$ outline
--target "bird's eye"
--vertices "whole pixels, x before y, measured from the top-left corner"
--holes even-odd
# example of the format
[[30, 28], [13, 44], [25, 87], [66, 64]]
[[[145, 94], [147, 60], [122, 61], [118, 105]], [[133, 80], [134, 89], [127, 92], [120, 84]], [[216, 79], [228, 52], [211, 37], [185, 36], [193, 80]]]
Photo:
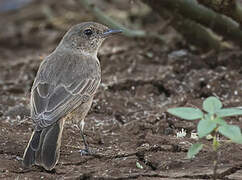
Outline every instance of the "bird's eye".
[[84, 34], [88, 36], [92, 35], [93, 33], [94, 32], [90, 29], [86, 29], [85, 31], [84, 29]]

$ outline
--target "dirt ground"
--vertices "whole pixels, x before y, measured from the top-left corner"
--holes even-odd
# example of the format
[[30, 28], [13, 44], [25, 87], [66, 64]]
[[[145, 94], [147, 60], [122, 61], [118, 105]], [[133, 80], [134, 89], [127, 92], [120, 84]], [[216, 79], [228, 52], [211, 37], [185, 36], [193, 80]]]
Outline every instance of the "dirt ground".
[[[194, 50], [184, 43], [177, 43], [171, 46], [166, 46], [158, 40], [129, 38], [122, 36], [116, 36], [104, 42], [98, 55], [102, 65], [102, 82], [95, 97], [91, 110], [86, 118], [85, 133], [89, 145], [95, 153], [90, 156], [82, 156], [79, 152], [84, 146], [78, 129], [71, 123], [66, 123], [63, 134], [60, 159], [55, 169], [50, 172], [36, 166], [29, 169], [23, 169], [21, 162], [23, 153], [31, 134], [33, 127], [32, 122], [29, 118], [29, 107], [30, 89], [39, 65], [43, 58], [55, 48], [67, 28], [59, 28], [59, 20], [53, 25], [40, 15], [35, 18], [19, 23], [19, 18], [25, 13], [21, 10], [17, 13], [5, 13], [0, 22], [6, 25], [0, 28], [3, 35], [0, 39], [0, 179], [100, 179], [107, 180], [136, 179], [140, 180], [153, 179], [211, 179], [213, 171], [213, 159], [214, 155], [211, 148], [207, 146], [192, 160], [186, 159], [187, 150], [196, 140], [190, 138], [191, 132], [196, 132], [196, 121], [186, 121], [175, 118], [166, 112], [167, 108], [180, 106], [201, 107], [204, 98], [214, 95], [221, 99], [225, 107], [241, 106], [242, 98], [242, 51], [236, 50], [224, 51], [217, 53], [210, 51], [206, 53]], [[242, 145], [227, 144], [221, 147], [218, 171], [218, 179], [242, 179]], [[81, 12], [81, 19], [72, 22], [68, 25], [87, 20], [96, 20], [87, 12]], [[231, 123], [238, 125], [242, 128], [242, 117], [227, 119]], [[59, 6], [51, 6], [57, 15], [65, 6], [60, 4]], [[187, 135], [183, 138], [177, 138], [176, 134], [183, 129], [186, 130]], [[76, 11], [77, 7], [70, 3], [66, 8], [71, 11]], [[147, 23], [143, 23], [143, 27], [148, 30]], [[211, 144], [209, 140], [204, 140], [204, 144]], [[40, 29], [34, 27], [42, 22]], [[35, 14], [39, 12], [37, 7]], [[152, 22], [154, 27], [156, 22]]]

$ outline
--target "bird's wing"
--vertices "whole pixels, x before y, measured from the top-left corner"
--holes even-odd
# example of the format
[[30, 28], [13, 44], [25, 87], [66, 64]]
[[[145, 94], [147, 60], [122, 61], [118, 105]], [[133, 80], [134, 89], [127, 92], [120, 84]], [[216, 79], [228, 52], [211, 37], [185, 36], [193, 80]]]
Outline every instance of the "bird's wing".
[[[78, 67], [78, 63], [75, 66], [67, 67], [72, 64], [63, 62], [63, 71], [57, 72], [49, 72], [53, 70], [53, 64], [49, 65], [44, 65], [40, 68], [34, 83], [31, 93], [31, 115], [33, 120], [36, 124], [37, 129], [41, 129], [46, 127], [56, 122], [60, 118], [72, 111], [81, 104], [89, 100], [94, 94], [99, 85], [100, 81], [100, 77], [96, 71], [96, 63], [90, 64], [85, 68], [82, 66]], [[55, 76], [51, 76], [51, 74], [55, 73]], [[56, 63], [57, 69], [60, 68]]]

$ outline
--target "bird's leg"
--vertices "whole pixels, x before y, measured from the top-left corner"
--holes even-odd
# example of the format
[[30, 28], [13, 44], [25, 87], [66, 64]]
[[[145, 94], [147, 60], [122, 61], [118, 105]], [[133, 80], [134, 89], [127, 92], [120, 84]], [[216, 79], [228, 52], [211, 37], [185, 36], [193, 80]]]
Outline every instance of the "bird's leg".
[[92, 154], [90, 150], [89, 149], [88, 145], [86, 141], [85, 136], [83, 132], [84, 132], [84, 123], [85, 125], [84, 118], [80, 123], [80, 133], [83, 139], [84, 144], [85, 148], [84, 150], [80, 150], [81, 155], [88, 155]]
[[80, 124], [81, 125], [80, 132], [81, 136], [82, 136], [85, 147], [85, 149], [88, 153], [88, 148], [89, 150], [88, 145], [86, 141], [85, 136], [83, 132], [84, 132], [84, 123], [85, 125], [84, 120], [82, 120]]

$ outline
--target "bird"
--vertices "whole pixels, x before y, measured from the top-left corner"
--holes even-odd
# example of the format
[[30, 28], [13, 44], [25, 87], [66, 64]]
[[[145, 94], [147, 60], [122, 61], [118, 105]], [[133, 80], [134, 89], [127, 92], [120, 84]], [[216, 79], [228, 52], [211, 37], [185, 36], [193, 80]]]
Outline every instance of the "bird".
[[54, 169], [59, 159], [62, 134], [65, 121], [71, 119], [74, 124], [78, 125], [85, 147], [84, 153], [90, 153], [83, 133], [84, 127], [84, 120], [91, 106], [94, 95], [98, 88], [101, 80], [101, 70], [99, 60], [97, 56], [98, 50], [104, 40], [109, 36], [122, 32], [119, 30], [111, 29], [104, 25], [94, 22], [84, 22], [73, 26], [69, 29], [55, 49], [51, 54], [44, 58], [40, 65], [31, 89], [30, 106], [31, 114], [31, 118], [34, 123], [34, 129], [23, 156], [23, 166], [29, 168], [34, 165], [42, 166], [45, 170], [50, 171]]

